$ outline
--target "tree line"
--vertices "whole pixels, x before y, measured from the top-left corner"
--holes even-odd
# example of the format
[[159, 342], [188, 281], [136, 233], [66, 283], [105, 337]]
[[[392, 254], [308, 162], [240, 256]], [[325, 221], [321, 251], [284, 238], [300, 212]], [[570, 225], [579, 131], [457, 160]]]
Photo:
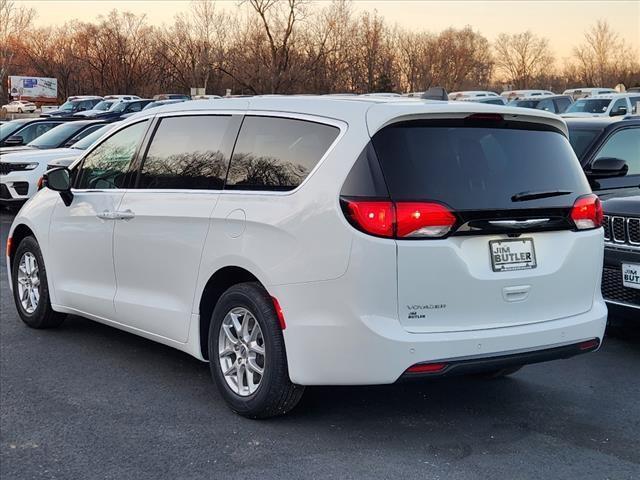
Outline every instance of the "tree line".
[[4, 99], [7, 74], [57, 77], [60, 100], [70, 95], [131, 93], [146, 97], [162, 92], [189, 93], [190, 87], [205, 88], [207, 94], [224, 94], [228, 88], [234, 94], [351, 93], [423, 91], [432, 86], [443, 86], [449, 91], [469, 89], [542, 88], [557, 91], [579, 86], [614, 86], [621, 82], [628, 87], [640, 85], [640, 63], [637, 52], [604, 21], [599, 20], [587, 30], [569, 59], [556, 59], [547, 39], [528, 31], [517, 34], [501, 34], [492, 42], [471, 27], [449, 28], [441, 32], [411, 31], [389, 23], [376, 12], [356, 12], [350, 0], [335, 0], [329, 3], [306, 0], [242, 0], [233, 11], [221, 9], [213, 0], [194, 1], [184, 13], [176, 15], [171, 23], [160, 26], [151, 25], [143, 15], [114, 10], [92, 22], [73, 20], [61, 26], [34, 27], [35, 11], [10, 0], [0, 0], [0, 75]]

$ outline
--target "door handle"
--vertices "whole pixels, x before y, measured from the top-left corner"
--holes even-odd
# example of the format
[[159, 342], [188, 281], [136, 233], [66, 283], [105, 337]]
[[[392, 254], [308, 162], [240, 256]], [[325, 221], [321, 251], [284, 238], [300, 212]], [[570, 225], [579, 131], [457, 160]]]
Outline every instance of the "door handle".
[[128, 209], [124, 211], [108, 211], [106, 210], [96, 215], [99, 218], [105, 220], [129, 220], [135, 217], [135, 214], [130, 210]]

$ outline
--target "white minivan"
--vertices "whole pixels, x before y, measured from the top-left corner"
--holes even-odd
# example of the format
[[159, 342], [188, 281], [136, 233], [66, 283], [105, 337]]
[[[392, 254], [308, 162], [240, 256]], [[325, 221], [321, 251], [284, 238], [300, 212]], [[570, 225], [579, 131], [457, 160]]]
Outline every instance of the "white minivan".
[[300, 97], [268, 96], [179, 103], [143, 112], [114, 127], [69, 168], [52, 169], [44, 175], [46, 186], [20, 210], [9, 232], [7, 263], [16, 307], [23, 322], [34, 328], [56, 327], [67, 314], [76, 314], [169, 345], [206, 361], [223, 396], [234, 411], [253, 418], [284, 414], [296, 405], [306, 385], [366, 385], [470, 373], [493, 377], [513, 373], [525, 364], [569, 357], [600, 348], [608, 312], [599, 291], [603, 254], [602, 211], [568, 142], [565, 121], [548, 112], [474, 103], [366, 97]]

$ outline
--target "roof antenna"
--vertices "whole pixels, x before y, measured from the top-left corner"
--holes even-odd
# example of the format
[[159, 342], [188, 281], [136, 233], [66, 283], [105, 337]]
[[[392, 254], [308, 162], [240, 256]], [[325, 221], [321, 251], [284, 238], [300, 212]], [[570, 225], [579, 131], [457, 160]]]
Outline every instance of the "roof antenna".
[[427, 91], [422, 94], [420, 98], [424, 99], [433, 100], [448, 101], [448, 95], [446, 89], [443, 87], [430, 87]]

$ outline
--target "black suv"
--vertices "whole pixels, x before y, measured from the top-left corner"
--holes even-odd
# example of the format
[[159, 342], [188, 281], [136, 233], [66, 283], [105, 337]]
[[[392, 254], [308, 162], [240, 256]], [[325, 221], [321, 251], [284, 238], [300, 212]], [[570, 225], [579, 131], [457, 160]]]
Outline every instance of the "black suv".
[[592, 190], [603, 199], [614, 196], [618, 197], [640, 194], [640, 117], [629, 116], [614, 118], [570, 118], [566, 119], [569, 130], [571, 144], [591, 184]]
[[611, 198], [603, 202], [605, 214], [604, 220], [605, 250], [602, 283], [602, 293], [609, 306], [611, 317], [640, 321], [640, 195], [632, 197]]

